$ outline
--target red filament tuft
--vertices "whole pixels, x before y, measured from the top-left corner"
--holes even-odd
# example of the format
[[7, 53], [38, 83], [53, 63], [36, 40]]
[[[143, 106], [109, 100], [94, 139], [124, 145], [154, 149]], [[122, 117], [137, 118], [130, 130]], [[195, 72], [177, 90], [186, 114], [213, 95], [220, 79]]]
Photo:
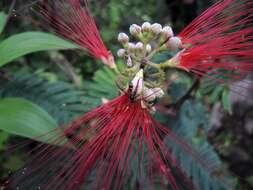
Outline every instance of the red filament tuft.
[[252, 0], [243, 0], [239, 1], [235, 0], [221, 0], [203, 13], [184, 29], [179, 35], [183, 43], [184, 50], [181, 54], [179, 63], [181, 67], [199, 76], [204, 76], [221, 83], [225, 83], [233, 79], [240, 79], [253, 71], [253, 4]]
[[[60, 128], [47, 134], [49, 144], [40, 144], [31, 151], [30, 161], [18, 172], [12, 176], [8, 182], [9, 188], [17, 188], [21, 190], [33, 189], [54, 190], [62, 189], [75, 190], [83, 184], [88, 189], [124, 189], [130, 181], [135, 181], [134, 186], [143, 189], [154, 189], [158, 185], [163, 189], [170, 187], [175, 190], [188, 189], [196, 189], [191, 181], [186, 175], [173, 158], [171, 153], [164, 143], [164, 139], [168, 138], [172, 141], [181, 146], [183, 151], [186, 151], [204, 167], [212, 173], [211, 163], [206, 159], [201, 157], [182, 140], [177, 138], [168, 128], [164, 127], [152, 118], [148, 110], [141, 107], [141, 100], [132, 101], [126, 93], [84, 115], [73, 122], [70, 126], [63, 130]], [[131, 171], [138, 175], [132, 179]], [[180, 184], [177, 184], [177, 180], [180, 180]]]
[[37, 8], [36, 12], [41, 15], [44, 20], [53, 28], [56, 33], [64, 38], [73, 42], [78, 45], [86, 51], [92, 56], [98, 59], [100, 59], [106, 64], [113, 67], [114, 63], [112, 54], [108, 51], [101, 38], [95, 22], [90, 13], [87, 1], [85, 0], [61, 0], [53, 1], [49, 0], [45, 0], [36, 4]]

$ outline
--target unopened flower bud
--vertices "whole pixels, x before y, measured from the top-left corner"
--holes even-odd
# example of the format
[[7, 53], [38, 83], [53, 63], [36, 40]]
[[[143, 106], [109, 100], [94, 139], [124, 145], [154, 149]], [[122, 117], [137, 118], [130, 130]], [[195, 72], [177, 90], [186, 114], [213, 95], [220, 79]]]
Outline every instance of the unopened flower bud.
[[167, 26], [163, 28], [162, 31], [163, 36], [167, 39], [168, 38], [172, 37], [174, 34], [172, 28], [169, 26]]
[[129, 52], [130, 51], [132, 52], [135, 51], [135, 47], [136, 47], [134, 43], [129, 42], [128, 45]]
[[152, 48], [150, 44], [148, 44], [147, 43], [146, 48], [147, 53], [150, 53], [152, 50]]
[[146, 88], [145, 88], [143, 92], [143, 97], [145, 101], [150, 102], [154, 101], [156, 98], [155, 94], [154, 94], [152, 89]]
[[149, 89], [147, 88], [145, 89], [144, 89], [143, 93], [143, 97], [147, 102], [151, 102], [155, 100], [157, 98], [162, 98], [164, 95], [164, 93], [162, 89], [160, 88], [153, 88]]
[[134, 36], [138, 36], [141, 32], [141, 27], [136, 24], [132, 24], [129, 29], [130, 33]]
[[142, 25], [142, 31], [145, 32], [149, 32], [151, 29], [151, 24], [148, 22], [144, 22]]
[[156, 98], [162, 98], [164, 95], [164, 91], [160, 88], [154, 88], [152, 89], [156, 96]]
[[168, 48], [172, 51], [176, 51], [180, 46], [181, 48], [182, 43], [180, 38], [176, 37], [171, 37], [167, 43]]
[[143, 50], [144, 45], [143, 44], [142, 42], [138, 42], [135, 46], [136, 49], [139, 50]]
[[118, 37], [118, 41], [123, 44], [125, 44], [129, 42], [129, 38], [127, 34], [123, 33], [119, 33]]
[[126, 50], [124, 49], [119, 49], [117, 52], [118, 57], [123, 58], [126, 54]]
[[140, 69], [137, 73], [132, 81], [133, 87], [133, 91], [136, 92], [136, 95], [140, 95], [142, 93], [143, 89], [143, 69]]
[[157, 35], [161, 33], [162, 32], [162, 28], [161, 24], [155, 23], [151, 25], [151, 31], [155, 34]]

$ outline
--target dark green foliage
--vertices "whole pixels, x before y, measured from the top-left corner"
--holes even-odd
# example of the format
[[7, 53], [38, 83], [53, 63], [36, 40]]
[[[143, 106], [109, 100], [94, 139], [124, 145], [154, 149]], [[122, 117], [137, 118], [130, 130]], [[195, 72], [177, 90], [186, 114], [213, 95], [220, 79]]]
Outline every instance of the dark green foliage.
[[57, 120], [59, 124], [69, 122], [70, 119], [79, 114], [85, 110], [85, 106], [82, 98], [84, 95], [84, 93], [75, 89], [74, 89], [73, 85], [69, 84], [65, 82], [60, 82], [50, 83], [45, 79], [42, 78], [35, 74], [21, 72], [14, 75], [13, 79], [2, 88], [0, 92], [0, 97], [22, 97], [29, 100], [45, 109], [51, 116]]
[[[101, 104], [103, 99], [110, 99], [118, 95], [118, 90], [114, 83], [115, 78], [115, 74], [107, 68], [95, 72], [99, 64], [82, 53], [73, 52], [64, 52], [64, 57], [74, 66], [76, 71], [81, 71], [76, 75], [85, 80], [80, 90], [78, 89], [70, 82], [62, 81], [62, 74], [55, 67], [57, 61], [46, 53], [42, 53], [25, 57], [24, 59], [20, 59], [15, 63], [1, 68], [0, 75], [1, 80], [0, 97], [21, 97], [31, 101], [40, 106], [50, 114], [59, 124], [68, 123], [73, 119], [89, 111], [93, 108]], [[172, 149], [175, 157], [195, 183], [200, 185], [200, 190], [224, 190], [220, 182], [216, 181], [213, 177], [223, 173], [219, 170], [222, 166], [218, 157], [206, 138], [209, 127], [209, 122], [210, 114], [205, 107], [211, 108], [215, 103], [220, 102], [227, 111], [231, 112], [231, 106], [228, 100], [229, 90], [227, 86], [219, 86], [215, 83], [203, 81], [201, 85], [201, 89], [197, 91], [197, 99], [191, 99], [185, 102], [175, 117], [158, 113], [156, 117], [162, 122], [173, 130], [173, 132], [193, 146], [202, 156], [211, 161], [214, 165], [213, 170], [208, 171], [186, 151], [174, 141], [165, 138], [168, 147]], [[146, 1], [134, 0], [127, 0], [119, 1], [117, 0], [101, 1], [90, 1], [93, 15], [94, 15], [103, 39], [112, 52], [116, 55], [116, 50], [119, 46], [116, 41], [116, 36], [119, 31], [127, 31], [130, 24], [136, 23], [139, 24], [147, 20], [164, 24], [171, 24], [177, 33], [185, 24], [188, 18], [184, 18], [184, 11], [181, 0], [169, 1], [166, 5], [166, 0], [162, 1], [150, 0]], [[34, 25], [24, 18], [20, 19], [19, 18], [9, 23], [9, 27], [5, 28], [4, 34], [1, 34], [0, 39], [22, 31], [36, 30], [40, 30], [38, 26], [39, 20]], [[168, 91], [171, 102], [175, 103], [185, 92], [190, 86], [192, 81], [180, 75], [180, 80], [169, 86]], [[0, 156], [0, 168], [1, 172], [16, 169], [21, 156], [17, 156], [13, 156], [8, 160]], [[133, 162], [131, 166], [133, 168], [132, 177], [129, 181], [129, 190], [136, 186], [136, 180], [143, 180], [137, 179], [136, 170], [136, 166]], [[10, 136], [5, 133], [0, 131], [0, 150], [6, 148], [6, 139]], [[37, 73], [38, 69], [51, 73], [55, 76], [56, 80], [50, 80]], [[198, 0], [198, 5], [202, 10], [190, 10], [201, 13], [212, 1], [206, 1]], [[172, 55], [163, 54], [157, 57], [155, 61], [160, 61], [166, 59]], [[179, 12], [171, 13], [173, 6], [170, 4], [175, 4], [183, 14], [179, 14]], [[22, 62], [22, 67], [31, 70], [30, 72], [14, 72], [21, 67]], [[22, 7], [28, 2], [20, 0], [18, 2]], [[171, 22], [175, 15], [179, 18], [175, 22]], [[4, 4], [10, 4], [10, 0], [3, 0]], [[0, 20], [0, 31], [2, 26], [4, 22]], [[179, 179], [178, 183], [183, 183]], [[86, 186], [82, 189], [90, 188]], [[4, 81], [8, 78], [9, 82]], [[89, 80], [93, 74], [92, 80]], [[158, 190], [162, 188], [157, 187]]]
[[198, 92], [197, 96], [201, 98], [206, 97], [204, 96], [208, 97], [208, 100], [210, 104], [214, 104], [218, 102], [221, 102], [221, 104], [224, 110], [225, 110], [231, 114], [232, 112], [232, 108], [231, 104], [229, 100], [229, 94], [230, 94], [228, 85], [217, 84], [217, 82], [209, 79], [204, 79], [201, 84], [201, 86]]
[[[36, 74], [27, 73], [22, 72], [15, 74], [14, 78], [1, 89], [0, 96], [3, 97], [23, 97], [39, 105], [47, 111], [60, 123], [68, 123], [71, 119], [80, 115], [101, 104], [103, 98], [110, 99], [117, 95], [117, 90], [114, 84], [115, 75], [110, 69], [104, 68], [95, 73], [93, 80], [84, 82], [84, 90], [78, 90], [72, 85], [66, 82], [59, 81], [51, 83]], [[212, 148], [203, 136], [198, 136], [199, 131], [203, 131], [207, 130], [208, 124], [208, 116], [201, 102], [193, 101], [186, 101], [177, 116], [173, 118], [163, 117], [159, 114], [162, 122], [166, 121], [168, 124], [179, 137], [185, 139], [191, 144], [205, 157], [213, 162], [215, 166], [220, 166], [220, 162]], [[198, 162], [179, 146], [170, 141], [166, 138], [165, 140], [168, 146], [173, 149], [173, 153], [179, 162], [186, 171], [188, 175], [192, 177], [195, 183], [201, 186], [201, 189], [206, 190], [217, 189], [221, 185], [211, 177], [210, 171], [206, 171]], [[180, 97], [188, 85], [182, 81], [170, 87], [170, 93], [175, 97]], [[131, 186], [134, 186], [136, 179], [137, 178], [133, 175]], [[181, 88], [178, 86], [184, 86]]]
[[[165, 140], [166, 144], [172, 149], [176, 159], [189, 176], [192, 178], [195, 184], [199, 185], [200, 189], [209, 190], [216, 189], [214, 190], [229, 189], [224, 187], [223, 183], [219, 181], [220, 179], [215, 180], [215, 174], [220, 172], [223, 176], [221, 169], [221, 164], [219, 159], [212, 147], [208, 142], [204, 134], [208, 126], [208, 118], [205, 114], [206, 110], [199, 102], [188, 100], [182, 107], [176, 118], [172, 118], [168, 119], [168, 124], [173, 128], [173, 132], [179, 137], [186, 140], [199, 155], [193, 155], [187, 150], [178, 145], [178, 142], [174, 141], [173, 142], [173, 138], [167, 137]], [[211, 163], [212, 163], [211, 169], [207, 169], [197, 160], [199, 156], [205, 163], [205, 159]]]
[[99, 105], [102, 101], [102, 97], [109, 99], [117, 95], [117, 91], [113, 83], [113, 78], [115, 75], [113, 72], [106, 68], [97, 72], [94, 76], [93, 81], [85, 82], [83, 90], [79, 90], [75, 88], [72, 84], [66, 82], [60, 81], [52, 82], [50, 83], [47, 79], [43, 78], [37, 74], [28, 73], [24, 71], [15, 74], [11, 81], [4, 85], [0, 91], [0, 97], [21, 97], [31, 101], [45, 109], [51, 116], [57, 120], [59, 124], [68, 123], [74, 118], [86, 112]]

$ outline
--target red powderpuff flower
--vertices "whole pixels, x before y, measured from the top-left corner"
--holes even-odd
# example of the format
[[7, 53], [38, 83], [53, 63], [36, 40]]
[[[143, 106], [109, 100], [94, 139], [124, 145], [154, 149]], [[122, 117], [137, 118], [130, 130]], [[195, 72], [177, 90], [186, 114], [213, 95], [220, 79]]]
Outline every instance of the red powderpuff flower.
[[[171, 151], [167, 148], [163, 141], [165, 137], [169, 139], [178, 145], [207, 170], [213, 171], [212, 162], [207, 159], [200, 156], [183, 141], [179, 139], [166, 127], [164, 127], [152, 118], [148, 109], [143, 108], [140, 97], [131, 101], [128, 92], [99, 107], [73, 121], [64, 131], [60, 128], [49, 133], [42, 137], [49, 136], [48, 143], [54, 144], [59, 146], [47, 145], [39, 145], [30, 152], [29, 161], [21, 170], [12, 176], [8, 182], [10, 188], [24, 190], [36, 189], [51, 190], [75, 190], [83, 184], [88, 189], [101, 189], [106, 190], [117, 189], [124, 189], [129, 182], [132, 170], [136, 175], [136, 189], [154, 189], [159, 186], [162, 189], [166, 189], [170, 186], [173, 190], [188, 189], [197, 189], [172, 157]], [[179, 185], [176, 180], [181, 180]]]
[[190, 24], [177, 36], [181, 38], [183, 44], [182, 46], [183, 50], [173, 59], [178, 62], [179, 66], [199, 76], [206, 76], [213, 80], [224, 83], [232, 79], [238, 79], [253, 71], [253, 4], [252, 0], [243, 0], [239, 1], [235, 0], [222, 0], [215, 4], [210, 8], [204, 12]]
[[103, 63], [111, 67], [114, 67], [114, 60], [113, 56], [103, 43], [96, 25], [90, 13], [87, 1], [85, 0], [63, 0], [51, 1], [45, 0], [43, 1], [36, 2], [35, 9], [38, 14], [45, 20], [56, 33], [64, 38], [73, 42], [78, 45], [86, 51], [92, 56], [97, 59], [101, 59]]
[[[48, 134], [48, 143], [57, 145], [40, 145], [32, 150], [30, 160], [24, 168], [12, 176], [9, 181], [10, 188], [27, 190], [32, 189], [54, 190], [59, 189], [76, 190], [84, 183], [88, 189], [123, 189], [130, 179], [132, 170], [130, 166], [134, 165], [134, 170], [139, 180], [136, 180], [136, 188], [143, 189], [154, 189], [158, 183], [164, 190], [168, 186], [175, 190], [186, 189], [195, 189], [194, 185], [177, 163], [163, 141], [165, 137], [179, 145], [201, 164], [205, 169], [211, 172], [211, 162], [201, 157], [184, 142], [176, 137], [168, 128], [164, 127], [151, 117], [148, 107], [145, 102], [149, 97], [142, 97], [143, 91], [139, 86], [144, 86], [144, 82], [135, 78], [133, 85], [128, 92], [97, 108], [75, 120], [66, 128], [62, 132], [61, 128]], [[232, 0], [225, 0], [218, 3], [205, 12], [184, 30], [179, 36], [182, 41], [182, 50], [171, 60], [176, 60], [180, 67], [197, 74], [214, 78], [219, 74], [236, 77], [237, 73], [224, 73], [217, 69], [222, 69], [226, 71], [238, 71], [243, 74], [252, 69], [252, 41], [250, 23], [252, 19], [252, 2], [245, 0], [240, 1]], [[94, 21], [90, 15], [86, 1], [68, 0], [60, 0], [49, 3], [45, 1], [39, 5], [41, 15], [53, 26], [57, 33], [81, 46], [93, 56], [102, 60], [107, 64], [111, 66], [110, 58], [111, 54], [105, 47], [100, 37]], [[152, 65], [146, 59], [134, 60], [135, 56], [132, 56], [132, 50], [122, 52], [123, 58], [128, 53], [127, 60], [136, 66], [137, 70], [142, 70], [141, 74], [143, 79], [143, 66]], [[154, 31], [161, 33], [161, 27], [156, 24], [153, 29], [147, 22], [142, 28], [135, 27], [137, 33], [142, 31], [147, 32]], [[181, 184], [176, 183], [178, 178], [183, 179]], [[167, 26], [164, 34], [171, 33]], [[134, 74], [139, 77], [139, 72]], [[138, 49], [132, 48], [138, 53]], [[131, 88], [138, 87], [132, 91]]]

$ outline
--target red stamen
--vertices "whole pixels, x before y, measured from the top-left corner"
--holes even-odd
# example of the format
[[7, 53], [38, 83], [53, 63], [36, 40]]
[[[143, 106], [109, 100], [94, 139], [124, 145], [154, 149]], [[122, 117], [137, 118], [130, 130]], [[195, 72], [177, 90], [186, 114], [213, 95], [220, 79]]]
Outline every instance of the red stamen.
[[[223, 80], [238, 80], [238, 74], [242, 77], [253, 71], [253, 28], [252, 24], [253, 20], [253, 4], [252, 0], [244, 0], [240, 1], [234, 0], [221, 0], [203, 13], [182, 31], [179, 35], [185, 48], [180, 58], [180, 66], [185, 68], [195, 73], [196, 73], [196, 69], [201, 76], [208, 75], [219, 80], [218, 77], [225, 76]], [[219, 71], [219, 75], [214, 73]]]
[[[213, 164], [209, 160], [198, 155], [187, 143], [182, 140], [177, 138], [168, 128], [164, 127], [152, 118], [148, 110], [141, 107], [141, 100], [131, 101], [128, 94], [124, 94], [84, 115], [73, 122], [62, 133], [60, 128], [49, 133], [42, 138], [48, 135], [48, 143], [57, 144], [60, 146], [46, 145], [40, 145], [34, 148], [30, 153], [29, 161], [24, 168], [12, 176], [9, 181], [10, 188], [17, 188], [24, 190], [34, 187], [34, 189], [53, 190], [62, 189], [75, 190], [83, 184], [90, 187], [90, 189], [123, 189], [130, 179], [132, 170], [137, 174], [137, 179], [143, 179], [135, 181], [141, 189], [145, 189], [146, 185], [154, 189], [157, 184], [166, 189], [168, 183], [176, 190], [180, 190], [182, 185], [190, 189], [195, 189], [191, 181], [186, 175], [174, 159], [170, 151], [163, 142], [165, 137], [169, 139], [179, 146], [191, 156], [208, 171], [214, 171], [209, 167]], [[176, 184], [179, 176], [182, 184]]]
[[86, 0], [81, 1], [79, 0], [64, 0], [50, 1], [46, 0], [38, 3], [37, 4], [39, 10], [37, 11], [48, 24], [53, 28], [56, 33], [64, 38], [73, 42], [78, 45], [86, 51], [92, 56], [98, 59], [100, 59], [106, 64], [113, 68], [114, 65], [114, 60], [112, 54], [108, 51], [101, 38], [98, 30], [93, 18], [92, 17], [89, 10], [88, 4]]

